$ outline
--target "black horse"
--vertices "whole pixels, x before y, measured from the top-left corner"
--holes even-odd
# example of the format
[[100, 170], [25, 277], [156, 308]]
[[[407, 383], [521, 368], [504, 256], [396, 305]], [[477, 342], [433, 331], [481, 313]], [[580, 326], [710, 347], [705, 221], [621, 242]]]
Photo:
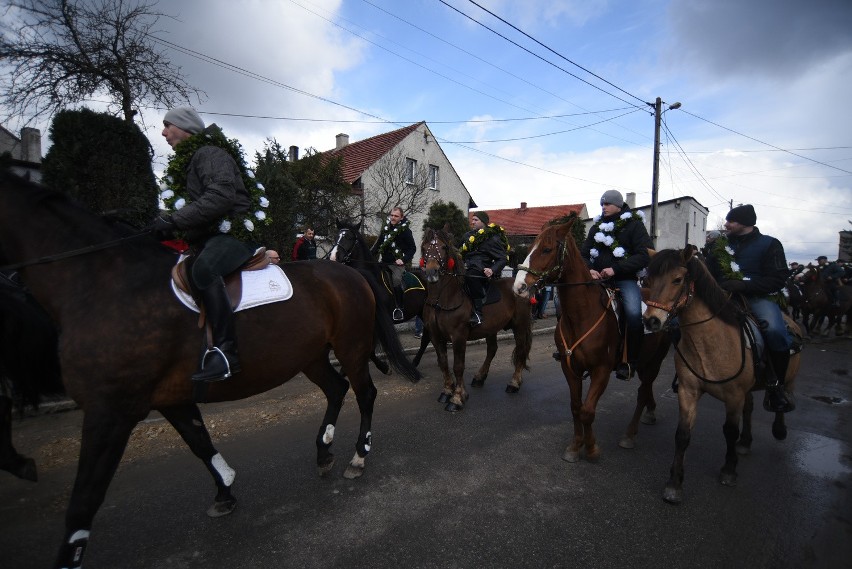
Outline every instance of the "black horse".
[[[205, 427], [189, 377], [196, 368], [201, 344], [196, 315], [174, 299], [169, 276], [176, 256], [149, 235], [124, 237], [112, 226], [59, 193], [52, 192], [5, 172], [0, 175], [0, 269], [18, 267], [23, 281], [59, 331], [59, 348], [62, 378], [67, 391], [84, 413], [78, 472], [66, 516], [65, 531], [55, 567], [81, 567], [93, 521], [118, 466], [134, 426], [153, 409], [159, 410], [208, 469], [218, 489], [208, 516], [229, 514], [237, 503], [231, 491], [235, 473], [216, 450]], [[275, 387], [302, 372], [323, 391], [328, 403], [316, 440], [319, 474], [330, 472], [335, 460], [330, 450], [344, 399], [351, 386], [362, 414], [354, 454], [343, 475], [351, 479], [362, 475], [371, 445], [372, 417], [377, 390], [369, 374], [369, 358], [378, 337], [393, 367], [414, 381], [420, 374], [407, 360], [390, 317], [375, 308], [375, 296], [360, 273], [338, 263], [319, 261], [289, 263], [281, 267], [293, 287], [293, 299], [237, 312], [236, 321], [243, 371], [230, 380], [210, 384], [205, 401], [214, 402], [244, 398]], [[331, 363], [330, 350], [348, 373], [348, 383]]]
[[[383, 275], [382, 264], [376, 261], [360, 232], [361, 223], [354, 225], [337, 220], [338, 234], [334, 245], [329, 255], [330, 260], [341, 262], [368, 273], [379, 283], [381, 292], [376, 292], [377, 302], [390, 316], [395, 308], [395, 296], [389, 279]], [[403, 321], [407, 321], [416, 316], [422, 319], [424, 307], [427, 295], [425, 287], [411, 287], [403, 293]], [[418, 365], [430, 341], [429, 331], [424, 327], [420, 347], [413, 361], [414, 366]], [[422, 271], [414, 270], [412, 272], [422, 284], [424, 280]], [[373, 358], [374, 363], [380, 364], [378, 358]]]

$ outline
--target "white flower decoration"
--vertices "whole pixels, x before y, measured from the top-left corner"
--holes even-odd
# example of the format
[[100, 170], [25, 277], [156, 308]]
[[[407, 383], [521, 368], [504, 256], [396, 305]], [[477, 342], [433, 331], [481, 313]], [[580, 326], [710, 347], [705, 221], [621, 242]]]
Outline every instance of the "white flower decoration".
[[738, 264], [732, 260], [730, 264], [730, 265], [732, 272], [736, 272], [740, 271], [740, 268]]
[[162, 211], [167, 209], [167, 207], [165, 203], [161, 198], [158, 202], [158, 209]]
[[606, 246], [611, 247], [615, 239], [611, 236], [607, 235], [604, 240], [603, 242]]
[[593, 222], [596, 223], [601, 219], [601, 215], [600, 214], [593, 216]]
[[589, 253], [591, 258], [593, 259], [598, 257], [599, 255], [599, 253], [597, 249], [596, 248], [592, 248]]
[[260, 201], [260, 203], [261, 207], [266, 208], [268, 207], [270, 202], [269, 201], [266, 197], [261, 197], [259, 201]]
[[251, 178], [254, 179], [255, 177], [255, 176], [254, 172], [250, 169], [246, 169], [246, 173], [250, 179]]
[[253, 231], [254, 230], [254, 226], [253, 222], [249, 219], [245, 219], [243, 224], [245, 228], [249, 231]]
[[640, 210], [634, 212], [644, 221], [646, 217], [644, 211]]
[[629, 212], [624, 212], [620, 217], [620, 219], [626, 220], [632, 217], [632, 212], [628, 211]]
[[618, 258], [622, 258], [625, 254], [625, 250], [624, 248], [619, 246], [620, 247], [616, 247], [613, 251], [613, 255]]
[[601, 232], [597, 232], [594, 236], [594, 240], [597, 242], [604, 242], [606, 238], [606, 236]]
[[160, 197], [163, 199], [168, 199], [173, 197], [175, 192], [171, 189], [165, 189], [160, 193]]
[[186, 201], [184, 198], [180, 198], [175, 202], [174, 206], [175, 210], [178, 210], [182, 208], [186, 205]]
[[733, 256], [735, 254], [732, 248], [728, 245], [726, 245], [725, 248], [725, 250], [728, 254]]
[[260, 191], [265, 191], [265, 187], [260, 183], [257, 183], [256, 186]]
[[257, 211], [254, 215], [258, 220], [262, 221], [267, 218], [265, 212], [261, 211]]
[[228, 220], [223, 220], [219, 227], [219, 231], [222, 233], [226, 233], [230, 232], [231, 228], [231, 222]]
[[602, 231], [606, 232], [610, 232], [614, 230], [615, 226], [614, 222], [606, 222], [608, 223], [603, 223], [599, 225], [599, 227]]

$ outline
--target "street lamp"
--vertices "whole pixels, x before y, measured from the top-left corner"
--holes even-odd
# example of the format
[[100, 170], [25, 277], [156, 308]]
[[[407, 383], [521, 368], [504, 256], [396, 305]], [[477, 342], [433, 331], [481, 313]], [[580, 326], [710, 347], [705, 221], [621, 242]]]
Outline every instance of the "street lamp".
[[[652, 242], [656, 249], [657, 229], [658, 196], [659, 178], [659, 160], [660, 138], [661, 113], [662, 103], [661, 98], [657, 97], [654, 105], [655, 109], [655, 128], [654, 151], [651, 212], [650, 231]], [[681, 107], [681, 102], [676, 102], [668, 106], [667, 110], [677, 109]]]

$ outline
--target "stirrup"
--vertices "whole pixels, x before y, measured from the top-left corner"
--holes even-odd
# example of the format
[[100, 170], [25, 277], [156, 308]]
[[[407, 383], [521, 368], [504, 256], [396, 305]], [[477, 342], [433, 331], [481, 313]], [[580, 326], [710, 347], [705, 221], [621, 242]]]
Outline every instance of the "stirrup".
[[404, 313], [402, 309], [398, 307], [393, 310], [392, 317], [394, 321], [403, 321], [404, 319]]
[[471, 315], [468, 322], [471, 327], [475, 327], [481, 325], [482, 323], [482, 318], [480, 314], [474, 311]]
[[[201, 370], [192, 375], [192, 381], [198, 381], [209, 382], [222, 381], [231, 377], [235, 373], [240, 369], [232, 369], [230, 362], [223, 352], [217, 347], [213, 347], [207, 349], [202, 358], [201, 366]], [[209, 369], [205, 370], [208, 358], [212, 354], [218, 354], [221, 359], [224, 363], [225, 368], [223, 372], [211, 372]]]
[[624, 381], [628, 381], [632, 378], [635, 373], [634, 367], [628, 362], [621, 362], [616, 368], [616, 378]]

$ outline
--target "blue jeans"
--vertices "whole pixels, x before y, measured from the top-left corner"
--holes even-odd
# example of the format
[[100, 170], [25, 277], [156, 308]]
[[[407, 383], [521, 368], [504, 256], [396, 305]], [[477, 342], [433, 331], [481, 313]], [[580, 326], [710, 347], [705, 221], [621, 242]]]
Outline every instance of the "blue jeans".
[[642, 299], [641, 290], [636, 280], [620, 280], [612, 283], [620, 289], [620, 293], [623, 304], [626, 321], [625, 332], [644, 330], [644, 325], [642, 321]]
[[415, 333], [421, 335], [422, 335], [424, 326], [424, 324], [420, 316], [416, 316], [415, 319]]
[[747, 300], [751, 311], [759, 325], [768, 350], [778, 352], [785, 351], [789, 351], [792, 345], [792, 340], [787, 330], [780, 307], [774, 301], [761, 297], [754, 297], [748, 296]]

